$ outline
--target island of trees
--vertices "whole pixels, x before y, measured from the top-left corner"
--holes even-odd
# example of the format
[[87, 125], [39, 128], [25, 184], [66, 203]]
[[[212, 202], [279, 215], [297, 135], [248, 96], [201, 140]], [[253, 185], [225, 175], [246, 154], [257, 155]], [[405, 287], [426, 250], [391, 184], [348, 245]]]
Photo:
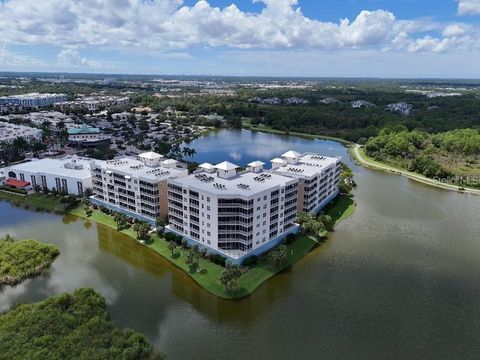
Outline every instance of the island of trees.
[[28, 278], [39, 275], [47, 271], [54, 260], [60, 253], [57, 246], [49, 244], [45, 244], [35, 240], [16, 240], [8, 235], [0, 239], [0, 287], [7, 285], [15, 285]]
[[109, 320], [104, 298], [90, 289], [79, 289], [70, 294], [66, 293], [52, 297], [38, 303], [18, 305], [6, 313], [0, 316], [0, 359], [18, 360], [31, 359], [53, 360], [62, 359], [73, 359], [152, 360], [161, 358], [159, 354], [154, 351], [152, 346], [144, 336], [131, 330], [121, 330]]

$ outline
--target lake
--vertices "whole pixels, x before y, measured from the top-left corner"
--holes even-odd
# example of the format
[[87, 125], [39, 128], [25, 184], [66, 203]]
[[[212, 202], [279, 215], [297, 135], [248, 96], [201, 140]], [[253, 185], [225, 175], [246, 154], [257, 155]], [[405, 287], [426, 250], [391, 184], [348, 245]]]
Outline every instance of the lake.
[[369, 170], [353, 164], [343, 146], [331, 141], [313, 140], [236, 130], [223, 130], [195, 140], [189, 145], [197, 150], [194, 161], [215, 163], [226, 160], [242, 165], [254, 160], [268, 161], [290, 149], [342, 156], [353, 169], [358, 187], [354, 196], [358, 206], [354, 216], [341, 223], [325, 243], [291, 268], [270, 280], [248, 298], [236, 301], [217, 299], [198, 287], [188, 276], [133, 240], [103, 226], [70, 216], [58, 216], [19, 209], [0, 201], [0, 236], [9, 233], [19, 238], [33, 238], [57, 244], [61, 251], [48, 276], [29, 280], [18, 286], [5, 288], [0, 295], [0, 311], [7, 310], [12, 304], [42, 300], [46, 297], [83, 286], [92, 287], [105, 296], [112, 319], [118, 324], [142, 332], [170, 359], [396, 359], [479, 359], [480, 352], [480, 197], [444, 191], [420, 184], [403, 177]]

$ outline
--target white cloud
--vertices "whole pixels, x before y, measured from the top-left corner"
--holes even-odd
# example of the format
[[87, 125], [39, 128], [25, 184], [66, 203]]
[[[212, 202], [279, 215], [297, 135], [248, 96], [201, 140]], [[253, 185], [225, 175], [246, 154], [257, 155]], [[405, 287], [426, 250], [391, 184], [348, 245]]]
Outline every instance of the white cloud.
[[458, 14], [461, 15], [479, 15], [480, 13], [480, 0], [457, 0], [459, 1], [458, 10]]
[[447, 38], [453, 37], [460, 36], [464, 35], [466, 33], [466, 29], [462, 26], [458, 24], [451, 24], [453, 25], [449, 25], [443, 30], [442, 35]]
[[88, 59], [86, 57], [82, 57], [77, 46], [68, 45], [63, 47], [57, 55], [58, 62], [61, 67], [78, 68], [101, 69], [112, 69], [115, 67], [113, 65], [105, 62], [96, 60]]
[[8, 47], [0, 44], [0, 64], [4, 67], [28, 66], [40, 66], [44, 65], [42, 61], [33, 57], [26, 55], [20, 54], [10, 51]]
[[[167, 59], [191, 60], [191, 56], [182, 49], [219, 47], [223, 48], [262, 50], [278, 50], [287, 49], [300, 51], [337, 50], [374, 50], [378, 52], [423, 52], [442, 53], [464, 50], [474, 51], [480, 48], [478, 27], [461, 23], [444, 25], [428, 19], [410, 20], [398, 20], [393, 13], [384, 10], [361, 11], [355, 19], [342, 19], [337, 22], [327, 22], [308, 18], [302, 13], [300, 0], [251, 0], [264, 4], [260, 13], [250, 13], [242, 11], [234, 4], [223, 8], [212, 6], [207, 0], [201, 0], [192, 6], [184, 6], [183, 0], [84, 0], [80, 1], [54, 0], [0, 0], [0, 32], [6, 44], [27, 44], [56, 46], [62, 48], [56, 57], [61, 68], [114, 69], [114, 65], [83, 56], [82, 52], [88, 47], [99, 47], [103, 50], [118, 50], [123, 53], [155, 53]], [[480, 0], [459, 0], [459, 13], [471, 13]]]

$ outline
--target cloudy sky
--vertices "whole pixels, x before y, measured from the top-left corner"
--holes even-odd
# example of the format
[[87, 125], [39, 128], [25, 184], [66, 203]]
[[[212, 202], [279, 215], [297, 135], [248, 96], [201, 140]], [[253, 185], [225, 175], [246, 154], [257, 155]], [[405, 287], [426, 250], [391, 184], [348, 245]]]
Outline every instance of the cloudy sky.
[[0, 0], [0, 71], [46, 71], [169, 74], [300, 76], [451, 77], [480, 78], [480, 0], [199, 0]]

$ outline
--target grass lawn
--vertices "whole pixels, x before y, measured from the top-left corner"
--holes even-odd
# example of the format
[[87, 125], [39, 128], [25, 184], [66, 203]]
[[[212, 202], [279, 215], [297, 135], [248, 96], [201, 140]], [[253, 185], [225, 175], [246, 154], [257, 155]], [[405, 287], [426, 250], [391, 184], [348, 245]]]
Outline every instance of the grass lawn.
[[59, 254], [59, 248], [50, 244], [45, 244], [35, 240], [21, 240], [17, 241], [7, 237], [0, 240], [0, 287], [3, 285], [15, 285], [27, 278], [42, 274], [45, 270], [49, 268], [51, 264]]
[[[167, 243], [163, 238], [153, 235], [150, 242], [145, 244], [149, 248], [162, 256], [173, 264], [187, 273], [192, 279], [209, 292], [221, 298], [233, 299], [248, 296], [263, 283], [276, 274], [292, 265], [298, 261], [319, 244], [315, 239], [307, 236], [299, 236], [293, 244], [287, 245], [288, 251], [288, 257], [286, 263], [277, 268], [273, 268], [264, 260], [260, 258], [258, 264], [250, 269], [241, 276], [238, 282], [240, 289], [235, 292], [226, 292], [219, 281], [223, 267], [205, 259], [200, 259], [199, 264], [201, 271], [190, 273], [188, 266], [185, 261], [185, 252], [180, 250], [180, 256], [173, 259]], [[339, 196], [332, 206], [326, 209], [326, 213], [332, 217], [333, 223], [332, 228], [340, 222], [353, 214], [355, 207], [353, 198], [345, 196]], [[67, 213], [102, 224], [117, 231], [117, 226], [112, 217], [98, 210], [92, 210], [91, 216], [87, 217], [82, 205], [64, 211]], [[23, 198], [24, 204], [33, 204], [44, 200], [50, 209], [56, 209], [62, 205], [57, 197], [35, 194]], [[131, 227], [120, 231], [120, 232], [137, 240], [137, 236]], [[40, 207], [31, 205], [34, 210]]]
[[[250, 269], [239, 278], [239, 290], [235, 292], [226, 292], [219, 281], [220, 275], [224, 268], [206, 259], [199, 259], [199, 266], [201, 271], [191, 273], [188, 266], [185, 261], [185, 253], [182, 249], [178, 258], [172, 258], [171, 252], [168, 248], [168, 243], [157, 235], [153, 235], [150, 242], [144, 245], [162, 256], [174, 265], [184, 271], [196, 282], [207, 291], [219, 297], [229, 299], [241, 298], [247, 296], [257, 289], [260, 285], [276, 274], [292, 265], [298, 261], [319, 244], [314, 238], [307, 236], [299, 236], [293, 244], [287, 245], [288, 251], [288, 257], [286, 263], [277, 268], [273, 268], [264, 260], [260, 259], [257, 265]], [[352, 215], [355, 209], [355, 207], [352, 197], [340, 196], [331, 208], [325, 212], [332, 217], [334, 225]], [[92, 215], [87, 217], [83, 208], [82, 206], [69, 210], [69, 213], [107, 226], [116, 230], [116, 225], [112, 217], [98, 210], [93, 210]], [[121, 232], [137, 240], [135, 232], [130, 228], [121, 231]]]
[[339, 195], [335, 201], [329, 206], [325, 210], [325, 214], [330, 216], [332, 219], [331, 231], [334, 227], [342, 221], [353, 215], [355, 211], [356, 205], [354, 201], [352, 196]]
[[25, 196], [23, 195], [12, 193], [13, 192], [0, 191], [0, 200], [5, 200], [10, 202], [18, 206], [28, 209], [30, 208], [37, 211], [45, 211], [57, 213], [63, 213], [66, 209], [65, 205], [60, 202], [59, 198], [52, 195], [37, 193]]

